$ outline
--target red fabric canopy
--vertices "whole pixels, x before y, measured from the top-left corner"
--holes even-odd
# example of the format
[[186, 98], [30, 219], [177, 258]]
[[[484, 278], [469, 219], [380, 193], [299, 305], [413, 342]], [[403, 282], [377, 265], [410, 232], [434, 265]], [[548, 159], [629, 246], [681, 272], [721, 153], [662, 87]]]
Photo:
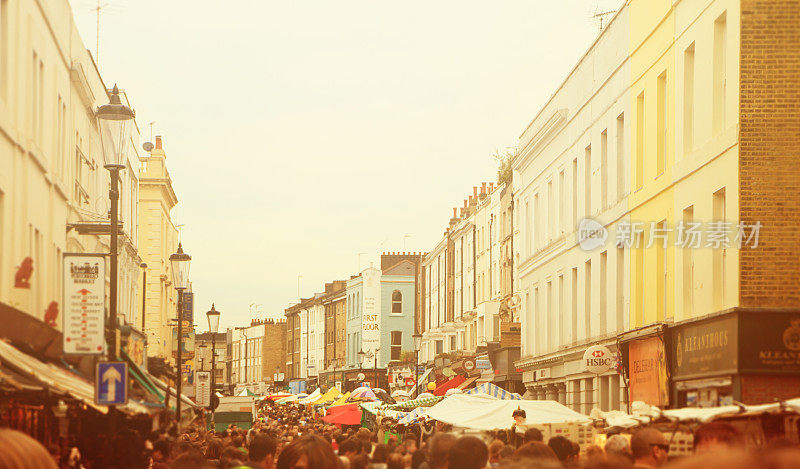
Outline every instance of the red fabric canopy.
[[447, 390], [454, 388], [458, 386], [463, 383], [466, 379], [461, 375], [457, 375], [445, 383], [438, 386], [432, 393], [436, 396], [444, 396]]
[[266, 396], [266, 398], [271, 400], [274, 401], [287, 397], [291, 396], [291, 394], [276, 394], [272, 395]]
[[345, 405], [332, 407], [328, 409], [328, 415], [324, 416], [322, 421], [338, 425], [357, 425], [361, 423], [362, 415], [362, 411], [358, 405], [359, 404], [349, 404]]

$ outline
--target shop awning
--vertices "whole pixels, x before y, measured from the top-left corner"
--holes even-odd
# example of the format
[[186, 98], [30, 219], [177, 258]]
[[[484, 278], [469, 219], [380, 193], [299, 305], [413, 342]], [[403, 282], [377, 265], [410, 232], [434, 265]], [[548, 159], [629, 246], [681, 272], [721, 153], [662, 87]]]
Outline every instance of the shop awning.
[[[161, 390], [168, 391], [170, 395], [174, 398], [177, 394], [176, 389], [168, 385], [162, 381], [146, 372], [145, 373], [153, 383], [157, 385]], [[182, 402], [186, 404], [191, 408], [194, 409], [198, 408], [194, 401], [193, 401], [182, 393]]]
[[[94, 404], [95, 396], [94, 385], [83, 378], [65, 369], [50, 363], [43, 362], [18, 350], [7, 342], [0, 340], [0, 362], [14, 371], [24, 376], [32, 378], [51, 390], [57, 393], [70, 396], [78, 400], [104, 414], [108, 412], [108, 406]], [[117, 406], [118, 410], [131, 414], [150, 413], [148, 408], [134, 401], [130, 401], [125, 406]]]
[[522, 398], [519, 394], [510, 392], [499, 387], [491, 383], [483, 383], [465, 393], [469, 395], [478, 394], [487, 394], [498, 399], [505, 400], [522, 400]]
[[357, 425], [361, 423], [362, 415], [362, 411], [357, 404], [349, 404], [341, 406], [332, 409], [329, 414], [322, 418], [324, 422], [340, 425]]
[[450, 389], [454, 388], [461, 384], [466, 380], [463, 375], [456, 375], [456, 376], [444, 383], [438, 386], [433, 392], [434, 395], [439, 396], [444, 396], [446, 392]]

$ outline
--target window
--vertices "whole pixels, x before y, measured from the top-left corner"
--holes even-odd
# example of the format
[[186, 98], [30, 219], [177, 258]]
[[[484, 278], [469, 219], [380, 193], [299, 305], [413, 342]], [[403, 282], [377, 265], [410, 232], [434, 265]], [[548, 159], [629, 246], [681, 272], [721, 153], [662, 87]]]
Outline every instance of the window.
[[540, 336], [546, 333], [542, 330], [540, 321], [542, 316], [540, 305], [539, 287], [534, 288], [533, 303], [533, 314], [532, 321], [534, 333], [533, 336], [533, 345], [532, 349], [539, 353], [543, 352], [541, 345], [542, 341], [538, 340]]
[[449, 335], [449, 351], [455, 351], [457, 350], [456, 337], [455, 335], [451, 335], [450, 337]]
[[[715, 311], [720, 311], [723, 307], [726, 291], [725, 277], [726, 257], [726, 247], [723, 242], [718, 246], [712, 246], [712, 263], [713, 307]], [[726, 198], [725, 187], [716, 191], [713, 195], [712, 209], [713, 211], [713, 222], [717, 224], [721, 228], [726, 221]], [[715, 230], [715, 235], [723, 233], [723, 230]]]
[[603, 251], [600, 255], [599, 300], [599, 333], [604, 334], [607, 329], [607, 302], [608, 270], [608, 251]]
[[37, 144], [41, 145], [41, 140], [43, 120], [43, 112], [42, 108], [43, 104], [44, 76], [44, 65], [36, 51], [32, 51], [31, 74], [31, 134]]
[[577, 342], [577, 328], [578, 306], [578, 267], [572, 268], [571, 283], [571, 342], [573, 343]]
[[656, 177], [665, 171], [665, 166], [667, 146], [667, 95], [667, 83], [666, 70], [658, 77], [657, 84], [657, 140]]
[[584, 177], [584, 192], [585, 202], [584, 206], [586, 219], [590, 217], [592, 213], [591, 209], [592, 185], [592, 153], [591, 144], [585, 148]]
[[399, 361], [401, 356], [402, 346], [402, 331], [391, 331], [391, 361]]
[[572, 184], [571, 188], [572, 200], [572, 207], [571, 218], [570, 222], [572, 226], [568, 227], [570, 232], [576, 227], [577, 218], [578, 216], [577, 209], [577, 201], [578, 199], [577, 194], [578, 172], [578, 159], [574, 158], [572, 162]]
[[565, 312], [564, 303], [565, 300], [564, 295], [564, 276], [559, 274], [558, 281], [558, 336], [557, 345], [567, 345], [567, 338], [565, 337], [566, 329], [564, 326], [566, 318], [564, 316]]
[[600, 193], [601, 209], [602, 209], [608, 206], [608, 132], [606, 128], [601, 134], [600, 176]]
[[538, 223], [535, 221], [539, 221], [536, 217], [541, 218], [539, 201], [539, 197], [538, 193], [534, 195], [533, 214], [534, 220], [531, 220], [533, 224], [534, 236], [534, 250], [538, 249], [541, 245], [541, 228], [544, 223]]
[[[656, 309], [658, 322], [664, 320], [667, 309], [666, 304], [667, 297], [666, 295], [667, 279], [666, 248], [668, 244], [667, 240], [663, 239], [653, 245], [656, 250], [656, 276], [655, 280], [656, 286]], [[663, 220], [658, 223], [657, 229], [662, 233], [666, 234], [667, 224], [666, 220]], [[652, 233], [650, 238], [653, 239]]]
[[695, 61], [695, 46], [694, 42], [684, 51], [683, 65], [684, 63], [684, 74], [683, 79], [684, 83], [683, 98], [684, 118], [683, 141], [684, 156], [689, 154], [693, 148], [694, 142], [694, 113]]
[[435, 353], [436, 355], [444, 353], [443, 352], [443, 340], [436, 340], [435, 343]]
[[617, 118], [616, 123], [616, 171], [617, 179], [616, 183], [617, 187], [617, 198], [620, 199], [625, 195], [625, 170], [624, 153], [625, 149], [624, 132], [624, 114], [620, 114]]
[[591, 337], [591, 324], [592, 302], [592, 277], [591, 258], [585, 262], [585, 269], [584, 292], [585, 296], [584, 301], [584, 329], [585, 337], [587, 338]]
[[645, 131], [644, 127], [645, 123], [645, 98], [644, 91], [638, 95], [637, 100], [636, 131], [635, 178], [635, 187], [637, 190], [641, 188], [643, 184], [644, 160], [644, 146]]
[[[686, 245], [682, 247], [682, 257], [683, 313], [683, 318], [691, 317], [693, 310], [693, 254], [693, 250], [690, 246]], [[682, 221], [684, 228], [693, 223], [693, 206], [689, 206], [683, 210], [683, 219]]]
[[726, 77], [727, 34], [726, 13], [725, 11], [714, 21], [714, 41], [712, 101], [713, 101], [712, 122], [712, 130], [715, 135], [722, 131], [725, 121]]
[[392, 308], [391, 310], [392, 314], [402, 314], [402, 294], [399, 290], [395, 290], [392, 293], [391, 301], [392, 299]]
[[548, 237], [550, 240], [554, 239], [557, 235], [557, 226], [554, 213], [555, 209], [555, 203], [553, 189], [553, 185], [552, 181], [548, 181], [547, 186], [547, 193], [548, 215], [547, 221], [549, 229], [548, 230]]
[[563, 170], [559, 174], [559, 199], [557, 215], [559, 218], [557, 222], [561, 234], [563, 234], [565, 230], [564, 226], [566, 217], [564, 215], [566, 211], [565, 202], [565, 174]]
[[546, 353], [552, 350], [556, 343], [554, 335], [555, 333], [555, 322], [553, 312], [553, 292], [552, 281], [547, 281], [546, 286], [546, 305], [545, 314], [542, 315], [542, 329], [545, 333], [545, 336], [542, 342]]

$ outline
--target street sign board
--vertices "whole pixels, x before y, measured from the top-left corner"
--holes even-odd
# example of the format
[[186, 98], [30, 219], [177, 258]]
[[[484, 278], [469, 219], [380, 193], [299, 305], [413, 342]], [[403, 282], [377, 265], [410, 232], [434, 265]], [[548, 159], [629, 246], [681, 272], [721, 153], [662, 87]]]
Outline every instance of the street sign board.
[[104, 353], [105, 343], [105, 311], [106, 307], [105, 296], [105, 257], [100, 254], [77, 254], [65, 253], [63, 260], [63, 298], [64, 312], [62, 316], [62, 347], [65, 354], [74, 354], [97, 355]]
[[96, 370], [95, 393], [95, 402], [99, 405], [123, 405], [127, 403], [128, 397], [128, 370], [127, 363], [123, 362], [98, 362]]
[[583, 356], [584, 368], [585, 370], [595, 374], [602, 374], [612, 369], [615, 365], [615, 358], [611, 351], [605, 345], [595, 345], [587, 348]]
[[198, 371], [196, 374], [196, 403], [202, 407], [209, 407], [211, 402], [211, 373], [207, 371]]
[[193, 304], [194, 296], [193, 292], [183, 292], [183, 313], [181, 319], [190, 323], [193, 323]]

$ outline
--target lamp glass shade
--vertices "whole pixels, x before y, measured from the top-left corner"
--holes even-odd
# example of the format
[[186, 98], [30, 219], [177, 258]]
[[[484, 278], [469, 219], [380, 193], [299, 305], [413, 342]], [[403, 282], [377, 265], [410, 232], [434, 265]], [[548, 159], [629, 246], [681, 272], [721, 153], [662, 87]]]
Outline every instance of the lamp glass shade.
[[115, 85], [110, 97], [110, 102], [98, 108], [96, 116], [98, 120], [104, 155], [106, 159], [106, 166], [124, 167], [131, 140], [131, 132], [134, 122], [134, 112], [127, 106], [121, 103], [118, 89]]
[[183, 251], [181, 243], [179, 243], [178, 251], [170, 256], [169, 260], [171, 265], [173, 284], [175, 289], [187, 289], [189, 285], [189, 274], [191, 259], [191, 257]]
[[366, 354], [363, 350], [358, 352], [359, 362], [359, 363], [363, 365], [364, 362], [366, 357]]
[[219, 324], [220, 312], [216, 310], [214, 304], [212, 304], [212, 308], [207, 313], [206, 312], [209, 326], [209, 332], [216, 334], [218, 331]]
[[417, 334], [413, 334], [414, 346], [415, 351], [419, 352], [421, 348], [422, 334], [416, 333]]

